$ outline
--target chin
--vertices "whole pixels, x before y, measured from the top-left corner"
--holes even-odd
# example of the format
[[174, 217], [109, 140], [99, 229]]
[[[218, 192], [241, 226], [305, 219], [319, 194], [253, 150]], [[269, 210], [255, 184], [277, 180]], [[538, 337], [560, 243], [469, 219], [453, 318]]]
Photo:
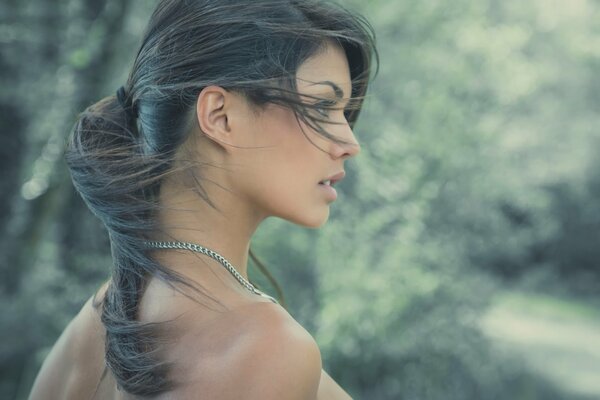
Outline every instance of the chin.
[[303, 219], [296, 222], [299, 225], [303, 226], [307, 228], [312, 228], [314, 229], [322, 227], [329, 219], [329, 209], [328, 207], [326, 213], [320, 214], [312, 214], [309, 219], [307, 214]]
[[308, 228], [314, 228], [314, 229], [322, 227], [329, 219], [329, 207], [327, 207], [325, 211], [320, 213], [314, 212], [311, 214], [307, 213], [298, 215], [299, 214], [294, 215], [280, 216], [280, 218], [284, 219], [294, 224]]

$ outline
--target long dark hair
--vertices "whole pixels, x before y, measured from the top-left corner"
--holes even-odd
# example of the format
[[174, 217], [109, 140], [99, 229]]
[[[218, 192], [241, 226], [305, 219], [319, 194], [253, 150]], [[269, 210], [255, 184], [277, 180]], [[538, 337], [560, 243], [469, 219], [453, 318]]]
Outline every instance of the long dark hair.
[[[168, 175], [178, 172], [191, 174], [198, 195], [215, 208], [198, 178], [187, 168], [174, 166], [174, 154], [188, 136], [195, 121], [195, 104], [200, 91], [208, 85], [216, 85], [243, 94], [256, 108], [276, 103], [293, 110], [297, 118], [330, 140], [345, 142], [323, 130], [322, 121], [314, 111], [315, 103], [302, 100], [296, 89], [296, 71], [303, 62], [323, 48], [328, 39], [343, 47], [349, 63], [352, 85], [351, 99], [343, 112], [352, 127], [359, 114], [377, 56], [373, 29], [365, 19], [334, 3], [312, 0], [164, 0], [159, 2], [148, 24], [120, 100], [110, 95], [79, 114], [68, 141], [65, 155], [75, 187], [91, 210], [104, 224], [109, 234], [113, 264], [110, 283], [103, 301], [101, 319], [106, 329], [106, 365], [113, 373], [120, 389], [135, 395], [150, 396], [172, 389], [176, 383], [168, 375], [170, 365], [160, 359], [158, 355], [162, 324], [141, 324], [136, 318], [139, 302], [150, 277], [158, 277], [178, 290], [177, 283], [201, 292], [201, 288], [188, 282], [180, 275], [155, 261], [144, 247], [144, 242], [161, 229], [155, 218], [161, 181]], [[251, 258], [275, 286], [282, 301], [281, 289], [250, 250]]]

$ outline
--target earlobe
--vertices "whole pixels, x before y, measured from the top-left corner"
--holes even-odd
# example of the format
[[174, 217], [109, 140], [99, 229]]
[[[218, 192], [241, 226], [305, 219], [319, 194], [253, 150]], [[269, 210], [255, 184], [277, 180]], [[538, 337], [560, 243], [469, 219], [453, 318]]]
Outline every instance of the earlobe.
[[224, 89], [218, 86], [207, 86], [199, 94], [196, 106], [196, 111], [198, 122], [201, 132], [220, 145], [228, 144], [230, 141], [230, 133], [231, 131], [227, 114], [228, 97], [229, 93]]

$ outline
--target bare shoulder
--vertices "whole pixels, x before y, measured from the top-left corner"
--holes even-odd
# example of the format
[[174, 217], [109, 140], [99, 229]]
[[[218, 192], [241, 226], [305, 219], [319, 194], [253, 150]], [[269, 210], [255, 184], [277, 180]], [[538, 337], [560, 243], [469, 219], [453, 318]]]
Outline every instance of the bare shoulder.
[[250, 316], [260, 320], [262, 316], [253, 316], [252, 314], [263, 313], [267, 314], [263, 325], [258, 325], [247, 334], [247, 346], [243, 346], [239, 354], [240, 366], [246, 366], [239, 371], [241, 380], [248, 383], [253, 389], [248, 398], [265, 399], [312, 399], [316, 398], [321, 372], [322, 365], [320, 351], [312, 336], [292, 318], [279, 305], [266, 305], [261, 309], [250, 312]]
[[207, 362], [207, 346], [197, 353], [198, 358], [191, 369], [190, 381], [180, 387], [178, 398], [186, 398], [208, 390], [214, 398], [225, 399], [259, 399], [263, 400], [278, 399], [316, 399], [321, 375], [322, 363], [319, 348], [312, 336], [279, 305], [273, 303], [261, 302], [237, 307], [213, 326], [230, 340], [213, 347], [219, 356]]
[[[75, 317], [69, 323], [53, 346], [41, 367], [31, 391], [29, 399], [38, 399], [59, 398], [71, 399], [83, 398], [97, 382], [98, 376], [102, 373], [103, 345], [103, 336], [102, 327], [99, 319], [93, 316], [92, 298], [90, 298]], [[106, 283], [100, 290], [105, 289]]]

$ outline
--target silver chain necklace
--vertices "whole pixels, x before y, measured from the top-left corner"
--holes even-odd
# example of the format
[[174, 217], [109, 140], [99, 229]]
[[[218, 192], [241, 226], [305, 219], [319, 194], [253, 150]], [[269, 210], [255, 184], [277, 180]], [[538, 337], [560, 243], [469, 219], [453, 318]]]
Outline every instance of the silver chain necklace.
[[259, 295], [268, 299], [275, 303], [278, 303], [276, 299], [262, 292], [249, 282], [235, 269], [231, 263], [222, 256], [214, 251], [196, 244], [185, 242], [170, 242], [148, 241], [144, 243], [147, 247], [159, 249], [186, 249], [206, 255], [214, 259], [220, 263], [247, 289], [255, 294]]

